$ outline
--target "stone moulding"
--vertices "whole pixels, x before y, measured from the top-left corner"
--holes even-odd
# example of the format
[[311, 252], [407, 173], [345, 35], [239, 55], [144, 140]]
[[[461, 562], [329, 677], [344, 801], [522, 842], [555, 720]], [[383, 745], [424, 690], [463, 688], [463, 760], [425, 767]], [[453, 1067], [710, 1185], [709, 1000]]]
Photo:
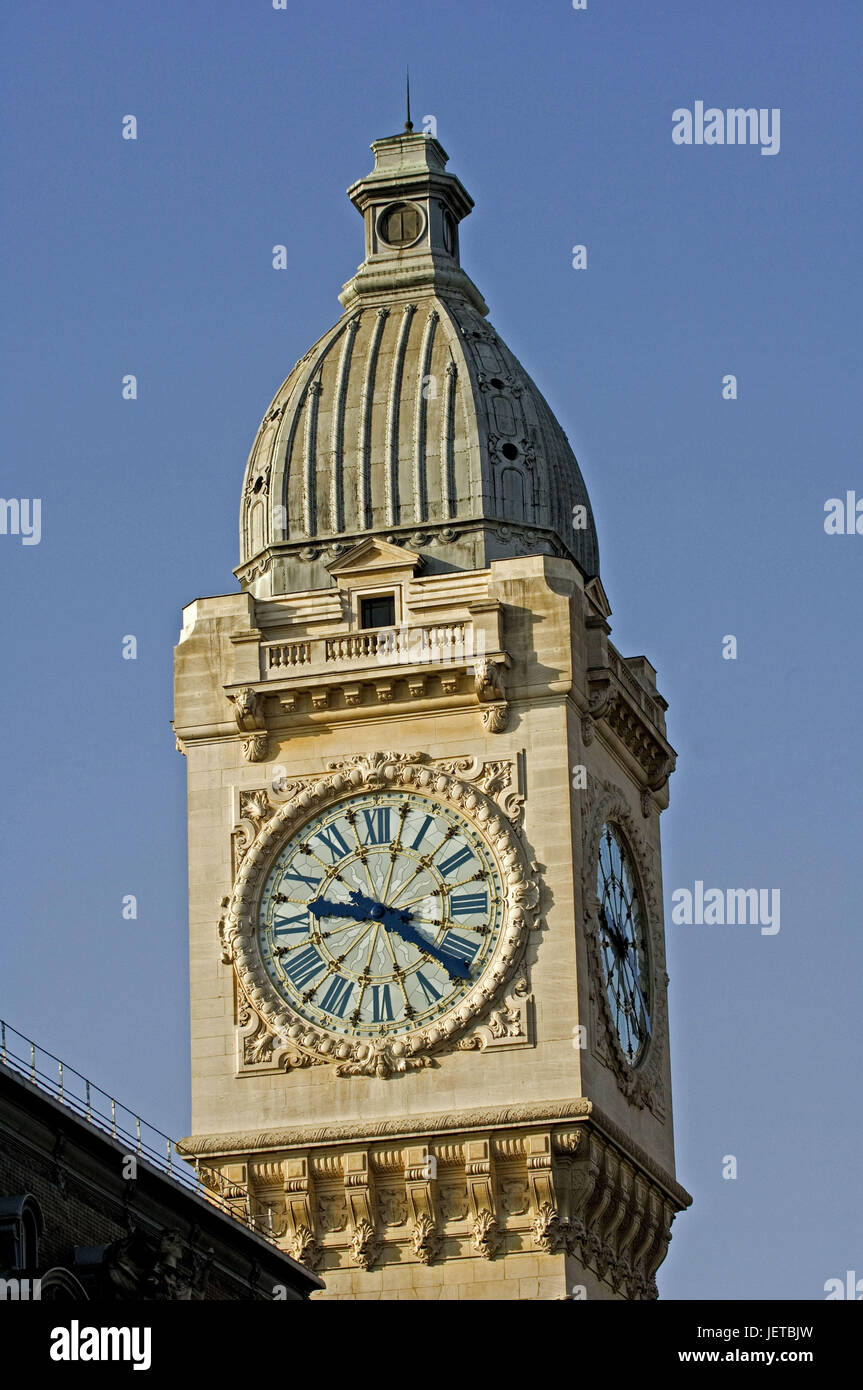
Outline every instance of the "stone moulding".
[[[267, 1063], [278, 1069], [317, 1064], [330, 1064], [338, 1076], [390, 1077], [432, 1065], [432, 1054], [453, 1048], [472, 1023], [477, 1022], [496, 1004], [521, 961], [529, 933], [540, 922], [535, 872], [516, 831], [522, 812], [522, 798], [508, 790], [512, 777], [512, 765], [504, 761], [485, 762], [471, 758], [432, 761], [420, 753], [379, 752], [330, 760], [325, 773], [294, 780], [286, 800], [274, 808], [266, 792], [243, 792], [233, 843], [238, 866], [232, 896], [224, 903], [219, 932], [223, 961], [233, 963], [241, 1002], [241, 1021], [245, 1029], [240, 1066]], [[318, 810], [363, 790], [415, 789], [458, 809], [482, 834], [496, 858], [506, 904], [506, 918], [500, 939], [484, 972], [454, 1010], [432, 1026], [394, 1037], [358, 1040], [311, 1025], [294, 1012], [273, 986], [261, 960], [257, 931], [257, 912], [262, 886], [280, 842]], [[488, 1021], [489, 1042], [497, 1030], [527, 1041], [527, 1014], [514, 999], [502, 1005], [501, 1019]]]
[[[554, 1105], [526, 1105], [413, 1119], [409, 1137], [374, 1142], [367, 1130], [398, 1127], [397, 1120], [370, 1126], [332, 1126], [312, 1132], [340, 1149], [314, 1149], [295, 1142], [305, 1131], [273, 1132], [265, 1135], [203, 1136], [186, 1140], [179, 1150], [206, 1152], [211, 1163], [216, 1144], [226, 1172], [246, 1174], [253, 1205], [258, 1163], [237, 1164], [241, 1153], [249, 1154], [252, 1141], [265, 1142], [279, 1157], [263, 1166], [269, 1206], [275, 1191], [273, 1173], [281, 1174], [285, 1197], [271, 1224], [287, 1248], [326, 1274], [327, 1269], [479, 1259], [485, 1262], [530, 1251], [573, 1258], [606, 1284], [617, 1297], [637, 1300], [656, 1298], [655, 1273], [666, 1253], [674, 1214], [690, 1204], [689, 1194], [629, 1142], [624, 1149], [619, 1132], [585, 1099]], [[343, 1147], [348, 1136], [356, 1147]]]
[[[608, 1139], [637, 1167], [645, 1172], [680, 1209], [690, 1205], [691, 1198], [684, 1188], [589, 1098], [577, 1097], [566, 1101], [525, 1103], [422, 1115], [332, 1124], [189, 1136], [177, 1143], [177, 1153], [190, 1159], [210, 1157], [227, 1158], [238, 1153], [261, 1155], [296, 1148], [318, 1149], [345, 1143], [371, 1143], [410, 1139], [417, 1144], [416, 1135], [440, 1138], [464, 1131], [495, 1131], [497, 1144], [510, 1143], [509, 1132], [537, 1122], [565, 1126], [575, 1121], [586, 1124]], [[570, 1141], [558, 1138], [564, 1148]]]

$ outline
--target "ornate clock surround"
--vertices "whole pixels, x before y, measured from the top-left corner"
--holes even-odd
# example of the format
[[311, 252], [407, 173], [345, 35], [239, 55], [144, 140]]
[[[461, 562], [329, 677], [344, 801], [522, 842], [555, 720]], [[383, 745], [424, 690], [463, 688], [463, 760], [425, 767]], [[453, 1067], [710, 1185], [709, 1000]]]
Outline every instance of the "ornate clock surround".
[[[463, 1035], [501, 996], [522, 958], [530, 930], [539, 926], [539, 890], [535, 882], [536, 866], [531, 864], [518, 832], [522, 811], [521, 797], [507, 790], [511, 780], [511, 763], [472, 759], [431, 760], [423, 753], [375, 753], [328, 761], [326, 773], [298, 778], [280, 788], [277, 810], [266, 792], [255, 792], [240, 826], [240, 862], [220, 926], [224, 960], [233, 962], [238, 987], [256, 1035], [263, 1029], [263, 1044], [277, 1068], [329, 1064], [338, 1076], [365, 1075], [383, 1078], [433, 1065], [433, 1054], [450, 1046], [473, 1046]], [[499, 868], [507, 917], [490, 961], [467, 995], [441, 1020], [396, 1037], [351, 1039], [311, 1023], [294, 1012], [269, 979], [261, 957], [257, 926], [257, 910], [266, 876], [281, 845], [314, 814], [361, 792], [418, 791], [457, 811], [484, 839]], [[515, 994], [525, 996], [527, 987], [520, 979]]]

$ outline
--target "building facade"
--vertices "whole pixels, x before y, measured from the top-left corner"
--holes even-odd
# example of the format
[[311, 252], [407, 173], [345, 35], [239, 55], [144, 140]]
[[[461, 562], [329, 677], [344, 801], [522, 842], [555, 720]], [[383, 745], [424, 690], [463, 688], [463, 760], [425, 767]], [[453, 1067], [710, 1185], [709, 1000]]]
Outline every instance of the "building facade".
[[[220, 1182], [214, 1176], [204, 1194], [189, 1189], [156, 1164], [151, 1149], [142, 1150], [141, 1122], [113, 1100], [109, 1110], [97, 1113], [101, 1093], [95, 1086], [75, 1094], [76, 1073], [61, 1063], [50, 1079], [45, 1069], [48, 1054], [15, 1045], [27, 1041], [0, 1023], [0, 1301], [23, 1301], [116, 1303], [150, 1301], [304, 1301], [322, 1282], [236, 1215], [233, 1201], [214, 1201]], [[137, 1133], [123, 1133], [122, 1120], [137, 1121]]]
[[459, 263], [459, 225], [473, 205], [436, 138], [406, 132], [374, 143], [375, 169], [347, 190], [365, 225], [365, 258], [340, 295], [344, 313], [295, 366], [265, 414], [248, 461], [241, 498], [239, 592], [189, 604], [176, 653], [174, 729], [188, 768], [193, 1118], [183, 1151], [218, 1171], [263, 1215], [286, 1250], [325, 1280], [317, 1298], [651, 1298], [675, 1213], [690, 1202], [674, 1175], [659, 824], [674, 761], [654, 669], [645, 657], [624, 658], [613, 648], [590, 500], [566, 436], [531, 378], [488, 323], [486, 303]]

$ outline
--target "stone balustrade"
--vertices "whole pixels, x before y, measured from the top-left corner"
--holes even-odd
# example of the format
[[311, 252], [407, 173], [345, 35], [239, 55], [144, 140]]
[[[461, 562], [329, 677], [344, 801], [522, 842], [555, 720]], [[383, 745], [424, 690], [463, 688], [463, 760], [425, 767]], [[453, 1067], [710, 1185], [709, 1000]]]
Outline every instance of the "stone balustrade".
[[261, 643], [261, 679], [280, 678], [290, 674], [323, 673], [346, 667], [407, 665], [416, 666], [471, 661], [484, 655], [486, 643], [484, 631], [467, 622], [456, 621], [438, 624], [389, 627], [296, 641]]

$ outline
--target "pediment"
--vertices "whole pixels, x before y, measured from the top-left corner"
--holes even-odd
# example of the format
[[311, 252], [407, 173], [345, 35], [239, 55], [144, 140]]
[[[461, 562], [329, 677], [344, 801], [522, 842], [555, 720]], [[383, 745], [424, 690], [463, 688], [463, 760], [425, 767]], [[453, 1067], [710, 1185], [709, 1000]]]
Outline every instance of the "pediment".
[[589, 581], [585, 587], [585, 592], [601, 615], [606, 619], [611, 616], [612, 610], [598, 575]]
[[362, 541], [327, 565], [330, 574], [338, 580], [387, 573], [408, 577], [414, 574], [423, 562], [421, 556], [407, 548], [395, 545], [374, 535]]

